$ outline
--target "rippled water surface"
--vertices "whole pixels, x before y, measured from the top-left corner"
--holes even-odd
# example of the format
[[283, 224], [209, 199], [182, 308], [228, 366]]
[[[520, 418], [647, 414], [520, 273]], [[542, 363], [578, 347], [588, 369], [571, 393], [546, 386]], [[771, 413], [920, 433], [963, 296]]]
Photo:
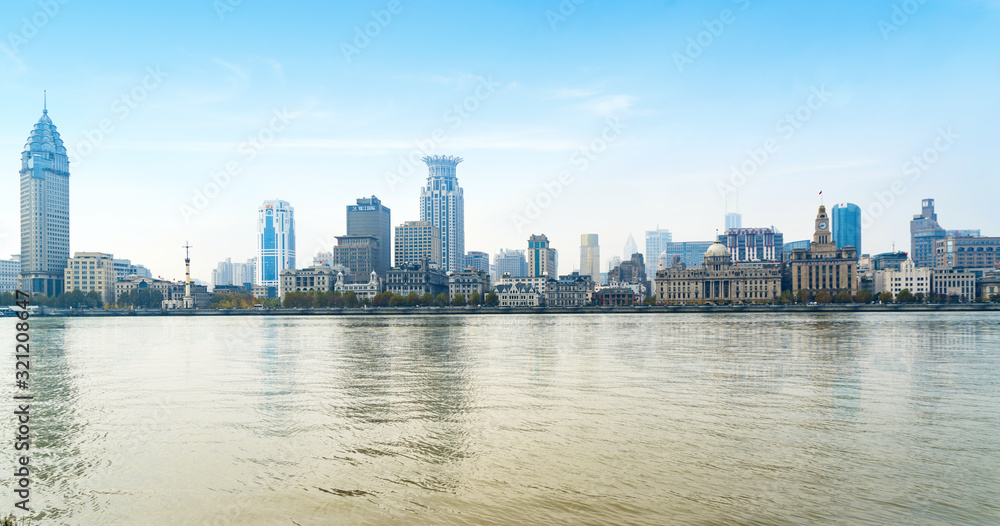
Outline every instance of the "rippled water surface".
[[[990, 313], [932, 314], [854, 314], [320, 317], [32, 319], [33, 460], [37, 476], [32, 502], [44, 524], [133, 525], [518, 524], [860, 524], [1000, 524], [1000, 317]], [[13, 348], [13, 320], [5, 318], [0, 335]], [[7, 510], [13, 508], [8, 475], [2, 481]], [[5, 439], [5, 464], [13, 471], [12, 441]], [[12, 434], [14, 419], [8, 410], [3, 426]], [[3, 397], [11, 401], [12, 382], [4, 382]]]

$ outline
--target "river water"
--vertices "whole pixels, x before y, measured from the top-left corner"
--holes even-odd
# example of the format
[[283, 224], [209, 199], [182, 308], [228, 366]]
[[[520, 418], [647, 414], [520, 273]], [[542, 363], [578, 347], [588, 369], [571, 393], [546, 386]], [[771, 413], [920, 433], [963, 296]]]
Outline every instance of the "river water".
[[[1000, 326], [995, 313], [835, 313], [755, 315], [743, 314], [332, 317], [32, 318], [32, 506], [41, 525], [612, 524], [1000, 524]], [[0, 319], [0, 338], [14, 348], [13, 319]], [[12, 477], [3, 476], [4, 511], [13, 510]], [[8, 438], [3, 464], [14, 472], [14, 445]], [[6, 437], [14, 433], [14, 414], [5, 410]], [[1, 391], [12, 412], [12, 380]]]

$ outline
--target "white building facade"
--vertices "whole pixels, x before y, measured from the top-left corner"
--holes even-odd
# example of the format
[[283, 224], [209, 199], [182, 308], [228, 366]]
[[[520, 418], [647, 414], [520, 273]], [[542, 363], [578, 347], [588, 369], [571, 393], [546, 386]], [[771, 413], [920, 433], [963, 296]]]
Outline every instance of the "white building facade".
[[421, 189], [420, 204], [420, 220], [429, 222], [440, 230], [441, 240], [441, 256], [431, 259], [439, 262], [440, 268], [447, 272], [461, 269], [465, 253], [464, 208], [464, 192], [457, 182], [456, 166], [464, 160], [459, 157], [445, 156], [429, 156], [422, 159], [428, 165], [429, 173], [426, 185]]
[[900, 270], [880, 270], [875, 273], [874, 285], [875, 293], [890, 292], [894, 298], [904, 289], [915, 295], [919, 293], [928, 296], [932, 291], [932, 285], [933, 269], [926, 267], [916, 267], [912, 259], [908, 259], [900, 265]]

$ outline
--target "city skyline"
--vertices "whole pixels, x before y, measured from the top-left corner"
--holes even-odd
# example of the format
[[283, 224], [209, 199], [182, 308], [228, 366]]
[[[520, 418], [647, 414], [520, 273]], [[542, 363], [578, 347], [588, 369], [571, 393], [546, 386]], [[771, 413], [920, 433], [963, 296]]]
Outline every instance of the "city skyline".
[[[43, 88], [49, 91], [48, 109], [70, 151], [72, 236], [68, 252], [106, 252], [141, 263], [165, 278], [183, 279], [182, 243], [191, 239], [193, 276], [207, 282], [218, 261], [253, 257], [253, 212], [262, 200], [280, 196], [297, 206], [300, 262], [330, 248], [346, 229], [342, 207], [361, 195], [378, 195], [401, 221], [420, 217], [416, 196], [426, 174], [405, 159], [447, 154], [464, 157], [462, 184], [466, 195], [466, 252], [522, 248], [529, 234], [543, 231], [564, 256], [560, 274], [574, 270], [580, 233], [598, 233], [611, 258], [631, 233], [667, 227], [678, 241], [708, 240], [723, 228], [727, 193], [719, 185], [738, 186], [744, 226], [776, 225], [790, 241], [811, 237], [799, 218], [811, 216], [821, 189], [828, 205], [851, 201], [863, 209], [865, 252], [876, 253], [908, 245], [908, 223], [924, 198], [935, 198], [943, 225], [980, 228], [985, 236], [1000, 232], [986, 193], [966, 190], [990, 184], [990, 152], [998, 136], [992, 125], [1000, 110], [991, 93], [1000, 76], [995, 50], [996, 3], [971, 1], [960, 3], [927, 3], [897, 25], [892, 2], [850, 2], [832, 6], [768, 6], [748, 2], [680, 3], [624, 12], [594, 3], [578, 4], [570, 15], [559, 14], [559, 5], [421, 6], [406, 3], [366, 46], [355, 46], [356, 33], [387, 5], [346, 6], [336, 18], [322, 5], [306, 19], [275, 6], [244, 4], [220, 13], [204, 3], [181, 2], [171, 7], [136, 10], [66, 4], [21, 45], [7, 39], [0, 55], [0, 97], [9, 104], [0, 131], [0, 166], [12, 190], [27, 132], [40, 116]], [[0, 255], [20, 254], [19, 219], [14, 205], [0, 216]], [[8, 33], [22, 34], [22, 18], [32, 19], [38, 4], [12, 6]], [[275, 32], [271, 19], [297, 28], [264, 45], [247, 35]], [[803, 34], [811, 35], [800, 55], [779, 58], [772, 50], [803, 43]], [[652, 67], [628, 50], [652, 47], [662, 60]], [[409, 50], [406, 43], [430, 30], [441, 39]], [[113, 29], [94, 38], [81, 30], [100, 19]], [[632, 203], [613, 214], [592, 214], [605, 202]], [[306, 34], [332, 35], [320, 50], [305, 43]], [[187, 35], [182, 45], [163, 45], [170, 33]], [[961, 39], [934, 38], [961, 28]], [[595, 41], [598, 29], [618, 37]], [[754, 38], [763, 31], [776, 36], [762, 43]]]

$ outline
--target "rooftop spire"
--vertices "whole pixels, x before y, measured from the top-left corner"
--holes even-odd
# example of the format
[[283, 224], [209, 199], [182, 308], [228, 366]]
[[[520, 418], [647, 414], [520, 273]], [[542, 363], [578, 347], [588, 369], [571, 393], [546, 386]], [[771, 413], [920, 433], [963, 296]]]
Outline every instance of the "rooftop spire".
[[47, 114], [47, 90], [43, 90], [43, 114]]

